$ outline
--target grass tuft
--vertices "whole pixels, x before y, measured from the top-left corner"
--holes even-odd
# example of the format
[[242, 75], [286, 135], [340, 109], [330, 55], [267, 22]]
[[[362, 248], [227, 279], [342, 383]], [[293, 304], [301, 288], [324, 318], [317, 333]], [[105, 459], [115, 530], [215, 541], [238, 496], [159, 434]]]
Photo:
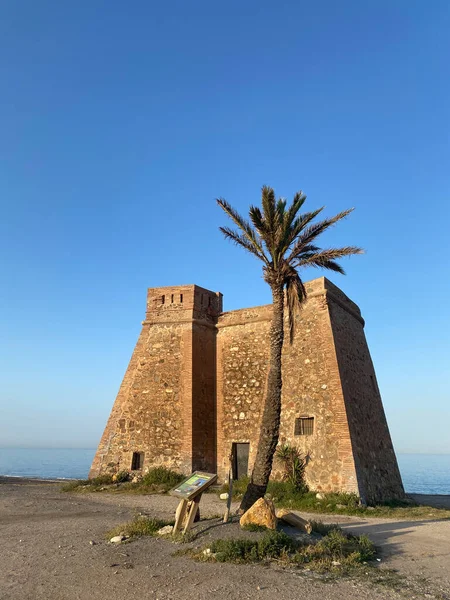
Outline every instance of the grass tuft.
[[113, 481], [113, 475], [102, 475], [96, 478], [87, 480], [73, 481], [64, 484], [61, 489], [64, 492], [101, 492], [105, 491], [114, 493], [145, 494], [166, 493], [184, 479], [184, 475], [161, 466], [150, 469], [138, 482], [134, 483], [129, 481], [130, 473], [127, 471], [121, 471], [116, 474]]
[[173, 522], [166, 521], [158, 519], [139, 516], [127, 523], [117, 526], [106, 534], [107, 539], [119, 535], [125, 535], [126, 537], [135, 538], [145, 536], [155, 536], [159, 530], [166, 525], [173, 524]]
[[308, 543], [304, 541], [297, 542], [282, 531], [268, 531], [259, 540], [237, 539], [215, 540], [208, 549], [204, 549], [195, 555], [199, 560], [214, 560], [220, 562], [245, 563], [272, 560], [283, 560], [288, 563], [307, 567], [312, 570], [323, 571], [338, 571], [345, 572], [360, 566], [375, 557], [375, 547], [368, 537], [364, 535], [359, 537], [346, 534], [335, 525], [326, 532], [320, 541]]
[[[358, 496], [353, 493], [322, 493], [323, 499], [318, 499], [315, 492], [301, 492], [292, 483], [280, 481], [270, 481], [266, 492], [270, 494], [277, 508], [285, 508], [313, 513], [332, 514], [342, 514], [369, 517], [382, 517], [417, 520], [422, 519], [450, 519], [450, 510], [418, 505], [410, 500], [391, 501], [371, 507], [361, 505]], [[240, 500], [244, 494], [249, 481], [247, 477], [233, 482], [233, 496], [234, 500]], [[228, 492], [228, 485], [220, 487], [219, 493]]]

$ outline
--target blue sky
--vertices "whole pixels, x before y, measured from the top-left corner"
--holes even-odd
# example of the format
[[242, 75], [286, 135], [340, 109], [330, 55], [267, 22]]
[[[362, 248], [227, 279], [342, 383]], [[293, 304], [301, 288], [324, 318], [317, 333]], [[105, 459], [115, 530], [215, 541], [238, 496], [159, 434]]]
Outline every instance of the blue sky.
[[[447, 0], [419, 1], [226, 2], [124, 2], [95, 0], [73, 3], [15, 0], [2, 3], [0, 23], [0, 337], [0, 446], [96, 447], [137, 338], [144, 313], [146, 287], [192, 283], [223, 292], [225, 310], [270, 302], [270, 296], [257, 262], [223, 240], [217, 228], [226, 221], [213, 200], [222, 195], [242, 212], [259, 200], [260, 186], [267, 183], [288, 199], [300, 188], [308, 195], [306, 209], [325, 205], [328, 215], [354, 205], [352, 216], [321, 239], [324, 245], [362, 245], [367, 255], [346, 260], [347, 277], [331, 274], [330, 278], [360, 305], [394, 443], [398, 452], [450, 452], [450, 390], [449, 245], [450, 6]], [[305, 280], [323, 274], [305, 271]]]

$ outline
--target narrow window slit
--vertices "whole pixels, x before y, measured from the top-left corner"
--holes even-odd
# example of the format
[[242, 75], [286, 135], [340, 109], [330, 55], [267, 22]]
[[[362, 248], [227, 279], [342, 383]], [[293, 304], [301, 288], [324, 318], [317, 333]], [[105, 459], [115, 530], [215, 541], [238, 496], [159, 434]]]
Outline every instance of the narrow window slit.
[[143, 466], [144, 458], [144, 453], [142, 452], [133, 452], [132, 458], [131, 469], [132, 470], [142, 470]]

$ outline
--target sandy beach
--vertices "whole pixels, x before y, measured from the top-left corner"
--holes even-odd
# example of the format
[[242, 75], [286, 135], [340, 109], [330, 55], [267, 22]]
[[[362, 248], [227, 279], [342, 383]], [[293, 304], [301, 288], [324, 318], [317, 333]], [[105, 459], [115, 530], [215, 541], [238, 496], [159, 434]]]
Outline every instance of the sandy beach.
[[[127, 521], [140, 512], [161, 518], [172, 518], [177, 504], [177, 499], [167, 496], [139, 496], [104, 494], [60, 493], [61, 483], [0, 477], [0, 520], [2, 535], [0, 586], [0, 600], [87, 600], [153, 598], [160, 600], [222, 598], [229, 600], [247, 598], [290, 600], [297, 598], [316, 600], [359, 598], [369, 600], [393, 598], [450, 598], [450, 521], [401, 521], [389, 519], [365, 519], [344, 516], [320, 517], [324, 522], [339, 522], [344, 529], [356, 533], [367, 533], [380, 549], [379, 569], [394, 569], [405, 578], [403, 589], [397, 590], [389, 586], [374, 585], [368, 581], [344, 579], [327, 583], [314, 574], [274, 566], [198, 563], [185, 556], [173, 556], [182, 547], [156, 538], [144, 538], [117, 546], [106, 542], [105, 533], [113, 527]], [[214, 494], [207, 494], [202, 499], [202, 518], [222, 513], [224, 505]], [[420, 497], [420, 501], [450, 507], [450, 496]], [[221, 536], [221, 526], [217, 520], [209, 535]]]

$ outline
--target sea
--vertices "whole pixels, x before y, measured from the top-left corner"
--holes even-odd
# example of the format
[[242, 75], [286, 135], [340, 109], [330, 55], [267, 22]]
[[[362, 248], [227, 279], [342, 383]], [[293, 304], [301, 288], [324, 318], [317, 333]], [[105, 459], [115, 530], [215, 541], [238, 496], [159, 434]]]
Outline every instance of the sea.
[[[81, 449], [66, 449], [54, 448], [50, 449], [10, 448], [0, 448], [0, 476], [21, 477], [47, 479], [86, 479], [95, 453], [95, 448]], [[398, 461], [406, 493], [433, 494], [443, 494], [450, 495], [450, 455], [444, 454], [437, 455], [425, 454], [397, 454]]]

